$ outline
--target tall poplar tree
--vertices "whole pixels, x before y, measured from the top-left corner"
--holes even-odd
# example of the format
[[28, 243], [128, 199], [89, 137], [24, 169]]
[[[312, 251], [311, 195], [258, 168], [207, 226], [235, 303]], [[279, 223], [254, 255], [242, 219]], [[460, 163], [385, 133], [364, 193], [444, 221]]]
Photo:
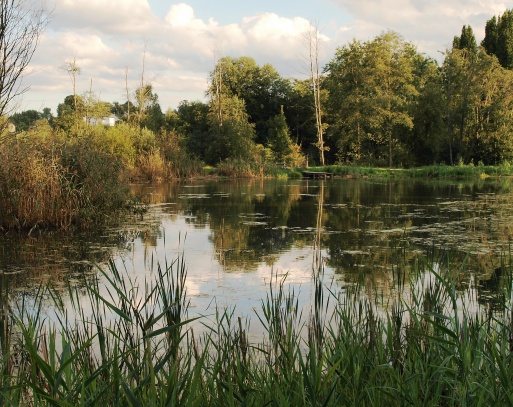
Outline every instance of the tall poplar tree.
[[327, 64], [326, 69], [328, 73], [324, 84], [330, 91], [327, 106], [330, 125], [328, 135], [335, 140], [338, 151], [337, 155], [340, 161], [359, 161], [362, 157], [362, 145], [366, 137], [370, 112], [370, 106], [368, 102], [368, 85], [367, 81], [371, 79], [365, 69], [365, 60], [366, 46], [360, 41], [354, 40], [347, 45], [337, 49], [334, 59]]
[[485, 49], [488, 54], [496, 56], [502, 66], [508, 69], [513, 69], [513, 10], [506, 10], [502, 16], [497, 17], [495, 16], [487, 21], [485, 29], [485, 37], [481, 44]]

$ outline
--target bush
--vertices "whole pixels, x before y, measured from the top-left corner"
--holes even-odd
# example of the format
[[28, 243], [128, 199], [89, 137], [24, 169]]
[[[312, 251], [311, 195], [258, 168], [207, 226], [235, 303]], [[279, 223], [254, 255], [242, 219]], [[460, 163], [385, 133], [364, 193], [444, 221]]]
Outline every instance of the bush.
[[73, 188], [71, 179], [57, 157], [46, 155], [44, 151], [25, 141], [9, 140], [0, 145], [0, 211], [1, 215], [0, 226], [11, 229], [32, 228], [38, 225], [66, 228], [70, 226], [77, 215], [83, 198], [79, 190]]
[[9, 139], [0, 145], [0, 226], [9, 229], [33, 228], [37, 226], [67, 229], [72, 225], [84, 227], [109, 219], [116, 211], [124, 206], [128, 198], [128, 191], [125, 187], [122, 179], [123, 167], [117, 158], [96, 148], [95, 143], [91, 141], [91, 136], [68, 141], [63, 143], [48, 139], [44, 142], [35, 142], [27, 133], [21, 137]]

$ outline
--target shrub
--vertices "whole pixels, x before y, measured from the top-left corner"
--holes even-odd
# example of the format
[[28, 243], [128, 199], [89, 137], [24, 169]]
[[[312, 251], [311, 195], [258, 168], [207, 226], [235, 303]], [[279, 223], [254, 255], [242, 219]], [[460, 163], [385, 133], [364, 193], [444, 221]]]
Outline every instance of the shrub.
[[25, 141], [9, 140], [0, 145], [0, 204], [1, 218], [0, 225], [7, 228], [32, 228], [38, 225], [66, 228], [70, 226], [77, 214], [83, 198], [79, 190], [73, 188], [70, 178], [66, 176], [66, 171], [57, 157], [47, 155], [40, 149]]
[[124, 206], [128, 198], [128, 192], [122, 181], [123, 167], [117, 158], [98, 149], [90, 136], [72, 140], [63, 143], [56, 140], [35, 141], [28, 133], [19, 138], [12, 138], [0, 144], [0, 226], [11, 229], [33, 228], [37, 226], [66, 229], [73, 225], [85, 227], [110, 218], [116, 211]]

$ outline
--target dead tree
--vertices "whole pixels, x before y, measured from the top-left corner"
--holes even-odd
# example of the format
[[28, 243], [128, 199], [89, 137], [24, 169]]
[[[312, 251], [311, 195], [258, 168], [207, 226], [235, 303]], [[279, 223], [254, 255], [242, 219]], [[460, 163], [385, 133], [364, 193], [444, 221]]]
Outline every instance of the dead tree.
[[317, 140], [316, 146], [318, 147], [320, 160], [321, 165], [325, 166], [325, 160], [324, 153], [327, 149], [324, 144], [324, 133], [325, 125], [322, 121], [323, 111], [322, 113], [321, 92], [321, 70], [319, 61], [320, 43], [321, 42], [319, 29], [316, 24], [310, 23], [308, 29], [303, 36], [303, 44], [305, 47], [307, 52], [306, 61], [308, 68], [308, 72], [313, 93], [313, 99], [315, 110], [316, 125], [318, 142]]
[[28, 66], [37, 48], [41, 35], [47, 24], [49, 16], [44, 7], [34, 5], [31, 0], [0, 0], [1, 7], [0, 12], [0, 117], [12, 111], [12, 100], [24, 93], [30, 88], [22, 83]]

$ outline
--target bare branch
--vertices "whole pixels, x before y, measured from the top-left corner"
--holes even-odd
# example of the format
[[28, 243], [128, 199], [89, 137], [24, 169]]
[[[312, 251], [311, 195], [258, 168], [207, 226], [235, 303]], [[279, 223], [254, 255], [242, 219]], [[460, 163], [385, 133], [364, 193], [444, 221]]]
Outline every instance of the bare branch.
[[27, 91], [30, 87], [21, 85], [26, 70], [37, 48], [42, 33], [49, 21], [49, 16], [44, 7], [34, 6], [31, 1], [19, 0], [0, 0], [1, 7], [0, 12], [0, 116], [6, 115], [11, 110], [9, 106], [14, 99]]

